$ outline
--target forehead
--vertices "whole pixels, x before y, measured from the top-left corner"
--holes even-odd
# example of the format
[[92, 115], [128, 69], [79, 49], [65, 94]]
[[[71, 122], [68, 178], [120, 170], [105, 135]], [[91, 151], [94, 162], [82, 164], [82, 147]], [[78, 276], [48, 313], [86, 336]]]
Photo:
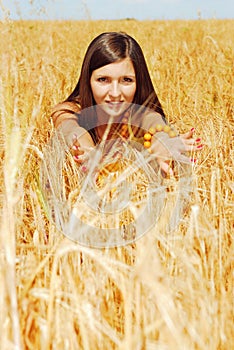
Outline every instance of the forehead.
[[93, 71], [94, 76], [99, 75], [118, 76], [127, 75], [131, 75], [135, 76], [135, 72], [133, 64], [130, 58], [126, 58], [109, 64], [99, 68]]

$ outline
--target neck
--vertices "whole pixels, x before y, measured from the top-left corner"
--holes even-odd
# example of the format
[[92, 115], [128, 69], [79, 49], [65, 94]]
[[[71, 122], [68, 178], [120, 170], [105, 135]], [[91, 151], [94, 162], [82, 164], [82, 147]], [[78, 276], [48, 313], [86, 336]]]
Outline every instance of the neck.
[[122, 118], [122, 114], [118, 115], [112, 115], [108, 114], [104, 111], [99, 108], [97, 110], [96, 108], [97, 121], [97, 125], [112, 123], [116, 123], [120, 122]]
[[98, 137], [102, 139], [106, 129], [108, 128], [109, 130], [108, 134], [108, 138], [112, 138], [110, 137], [116, 132], [116, 128], [118, 128], [118, 124], [119, 124], [122, 118], [122, 115], [112, 116], [108, 114], [100, 108], [96, 108], [97, 122], [96, 131], [97, 129]]

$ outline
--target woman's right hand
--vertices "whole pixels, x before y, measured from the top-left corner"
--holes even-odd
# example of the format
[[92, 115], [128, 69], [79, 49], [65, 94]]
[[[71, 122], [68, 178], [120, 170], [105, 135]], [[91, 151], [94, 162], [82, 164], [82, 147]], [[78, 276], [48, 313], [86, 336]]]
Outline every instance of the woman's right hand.
[[81, 148], [80, 141], [79, 143], [78, 138], [76, 134], [74, 134], [72, 138], [72, 144], [70, 148], [72, 154], [75, 161], [80, 164], [84, 161], [81, 156], [84, 155], [84, 151]]
[[89, 153], [94, 147], [94, 143], [93, 145], [88, 147], [86, 146], [81, 146], [80, 142], [78, 139], [77, 134], [73, 134], [72, 140], [72, 144], [70, 148], [71, 152], [76, 163], [80, 164], [84, 164], [89, 158]]

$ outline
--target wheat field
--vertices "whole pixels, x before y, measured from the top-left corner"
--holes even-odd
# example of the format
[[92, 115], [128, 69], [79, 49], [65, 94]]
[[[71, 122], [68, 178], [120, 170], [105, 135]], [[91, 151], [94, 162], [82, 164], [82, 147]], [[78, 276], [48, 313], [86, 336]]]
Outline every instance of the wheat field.
[[[62, 22], [22, 21], [6, 21], [0, 23], [1, 33], [0, 91], [1, 137], [1, 186], [0, 287], [0, 350], [30, 349], [57, 350], [77, 349], [166, 350], [229, 350], [234, 348], [234, 277], [233, 273], [234, 193], [234, 113], [233, 108], [234, 20], [160, 21], [139, 21], [128, 19], [119, 21], [66, 21]], [[44, 148], [54, 130], [49, 116], [51, 107], [66, 98], [76, 84], [84, 53], [90, 41], [102, 31], [125, 31], [136, 39], [143, 49], [153, 82], [168, 119], [182, 133], [194, 127], [197, 137], [202, 137], [205, 148], [196, 156], [197, 160], [192, 171], [192, 192], [187, 210], [179, 225], [169, 234], [164, 230], [168, 217], [164, 211], [159, 223], [133, 244], [109, 249], [96, 249], [81, 245], [66, 238], [49, 219], [41, 190], [39, 174]]]

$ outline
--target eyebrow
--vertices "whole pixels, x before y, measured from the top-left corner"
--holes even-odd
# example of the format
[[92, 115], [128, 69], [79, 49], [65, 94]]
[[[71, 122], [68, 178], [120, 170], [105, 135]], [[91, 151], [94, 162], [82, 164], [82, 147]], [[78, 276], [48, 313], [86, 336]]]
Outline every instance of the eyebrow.
[[[136, 78], [135, 77], [137, 76], [134, 74], [135, 75], [131, 74], [124, 74], [119, 77], [127, 77], [125, 76], [130, 77]], [[99, 77], [107, 77], [111, 75], [108, 74], [103, 74], [105, 73], [101, 74], [100, 73], [96, 75]]]

